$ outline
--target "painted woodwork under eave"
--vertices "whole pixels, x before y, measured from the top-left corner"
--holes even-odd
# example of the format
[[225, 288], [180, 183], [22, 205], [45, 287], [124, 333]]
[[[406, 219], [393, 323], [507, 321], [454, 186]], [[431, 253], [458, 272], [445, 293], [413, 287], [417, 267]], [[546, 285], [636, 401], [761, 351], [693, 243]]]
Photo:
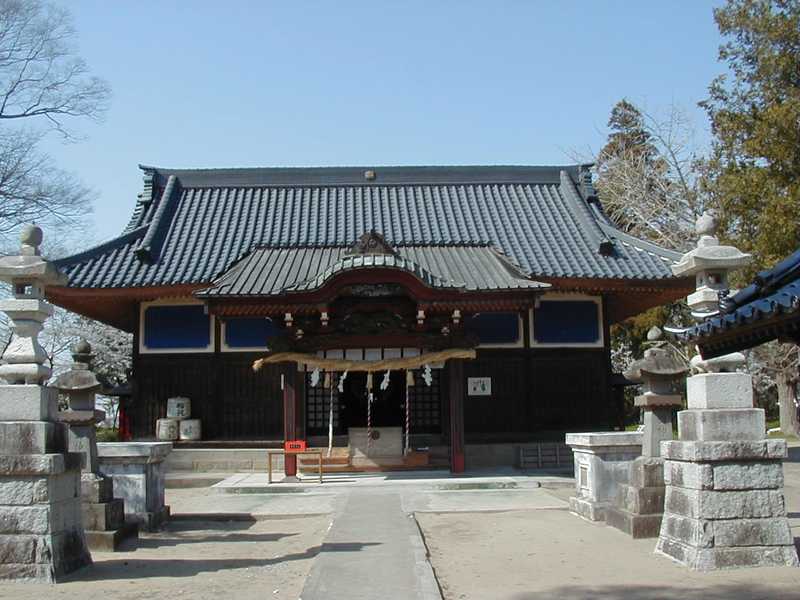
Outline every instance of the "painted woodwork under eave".
[[[130, 332], [134, 331], [139, 303], [161, 298], [178, 297], [191, 297], [194, 292], [209, 285], [202, 284], [129, 288], [82, 288], [52, 287], [47, 290], [47, 298], [55, 304], [74, 312]], [[572, 292], [604, 296], [607, 324], [614, 324], [651, 308], [674, 301], [690, 293], [694, 285], [689, 279], [664, 280], [657, 283], [647, 281], [540, 278], [553, 286], [547, 292]], [[299, 315], [316, 315], [325, 304], [327, 297], [317, 297], [306, 294], [292, 294], [275, 298], [215, 299], [209, 302], [210, 312], [222, 316], [281, 315], [288, 312]], [[533, 304], [535, 294], [529, 291], [466, 293], [441, 293], [420, 303], [420, 308], [433, 313], [443, 313], [458, 309], [465, 311], [524, 311]]]

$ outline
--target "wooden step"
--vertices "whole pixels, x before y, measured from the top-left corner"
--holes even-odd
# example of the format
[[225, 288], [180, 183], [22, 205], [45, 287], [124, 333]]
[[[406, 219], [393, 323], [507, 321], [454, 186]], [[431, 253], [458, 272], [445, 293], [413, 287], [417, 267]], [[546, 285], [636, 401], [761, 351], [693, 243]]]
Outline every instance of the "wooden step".
[[[323, 456], [322, 461], [323, 465], [333, 465], [350, 464], [350, 459], [346, 456], [333, 456], [329, 457]], [[300, 456], [298, 459], [299, 464], [312, 466], [317, 465], [319, 462], [318, 458], [310, 456]]]

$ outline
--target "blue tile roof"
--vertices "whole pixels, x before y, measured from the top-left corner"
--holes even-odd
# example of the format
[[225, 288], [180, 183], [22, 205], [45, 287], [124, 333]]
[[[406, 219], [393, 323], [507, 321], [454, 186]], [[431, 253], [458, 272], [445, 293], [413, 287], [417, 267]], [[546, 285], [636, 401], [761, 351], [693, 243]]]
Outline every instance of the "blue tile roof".
[[120, 237], [56, 262], [68, 274], [70, 287], [91, 288], [133, 287], [209, 283], [256, 249], [347, 247], [367, 231], [376, 230], [394, 247], [494, 246], [531, 278], [546, 277], [652, 280], [671, 278], [670, 267], [680, 256], [614, 229], [602, 213], [591, 190], [583, 182], [578, 166], [560, 167], [367, 167], [272, 169], [175, 170], [143, 167], [145, 184], [130, 223]]

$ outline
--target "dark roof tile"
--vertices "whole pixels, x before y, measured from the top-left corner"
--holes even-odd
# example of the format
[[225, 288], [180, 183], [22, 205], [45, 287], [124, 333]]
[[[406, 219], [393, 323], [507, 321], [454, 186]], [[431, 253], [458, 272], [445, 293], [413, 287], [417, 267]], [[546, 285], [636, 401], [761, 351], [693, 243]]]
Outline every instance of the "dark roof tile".
[[[140, 201], [129, 226], [122, 236], [98, 247], [57, 261], [73, 287], [131, 287], [210, 282], [255, 248], [347, 247], [368, 230], [377, 230], [394, 246], [494, 246], [530, 277], [572, 277], [652, 280], [672, 277], [669, 266], [680, 256], [622, 233], [608, 224], [585, 200], [575, 182], [579, 178], [577, 166], [560, 167], [375, 167], [376, 179], [364, 180], [364, 168], [183, 170], [145, 169], [145, 176], [152, 175], [152, 188]], [[155, 242], [152, 264], [134, 259], [133, 252], [148, 241]], [[611, 255], [600, 254], [599, 243], [610, 238], [614, 243]], [[165, 198], [164, 190], [172, 177], [176, 190]]]

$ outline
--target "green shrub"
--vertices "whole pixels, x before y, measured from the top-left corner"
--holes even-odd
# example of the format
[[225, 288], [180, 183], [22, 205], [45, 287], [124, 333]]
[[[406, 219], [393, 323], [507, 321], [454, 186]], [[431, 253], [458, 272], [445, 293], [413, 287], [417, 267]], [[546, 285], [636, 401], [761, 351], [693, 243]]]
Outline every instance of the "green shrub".
[[115, 442], [119, 441], [119, 434], [118, 429], [114, 428], [102, 427], [98, 427], [96, 431], [97, 442]]

